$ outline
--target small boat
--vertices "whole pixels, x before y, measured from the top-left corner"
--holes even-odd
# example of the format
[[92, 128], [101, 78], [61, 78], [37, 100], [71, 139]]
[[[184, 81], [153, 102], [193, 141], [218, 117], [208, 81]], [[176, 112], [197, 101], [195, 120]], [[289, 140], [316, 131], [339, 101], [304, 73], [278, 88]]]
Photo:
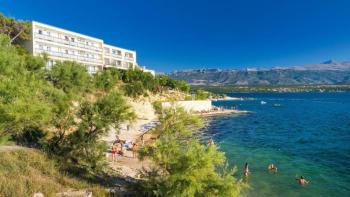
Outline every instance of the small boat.
[[274, 107], [281, 107], [283, 105], [279, 104], [273, 104]]
[[265, 101], [261, 101], [261, 105], [263, 105], [267, 103]]

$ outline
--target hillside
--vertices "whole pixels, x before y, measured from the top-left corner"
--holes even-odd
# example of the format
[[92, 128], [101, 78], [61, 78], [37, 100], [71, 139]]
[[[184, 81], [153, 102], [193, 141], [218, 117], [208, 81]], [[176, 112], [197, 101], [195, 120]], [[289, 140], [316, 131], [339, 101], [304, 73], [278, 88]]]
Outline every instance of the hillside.
[[175, 71], [169, 74], [169, 77], [180, 80], [184, 80], [193, 85], [290, 85], [313, 84], [350, 84], [350, 62], [338, 62], [330, 60], [319, 64], [300, 66], [283, 67], [263, 68], [248, 68], [244, 70], [230, 69], [195, 69], [191, 70]]
[[20, 196], [32, 196], [35, 192], [40, 192], [47, 196], [54, 196], [56, 193], [64, 191], [70, 191], [88, 188], [92, 191], [94, 196], [105, 196], [105, 188], [100, 186], [90, 184], [83, 180], [74, 178], [60, 172], [58, 165], [55, 161], [51, 160], [44, 154], [41, 151], [33, 149], [14, 146], [7, 146], [9, 147], [0, 146], [0, 195], [11, 197]]

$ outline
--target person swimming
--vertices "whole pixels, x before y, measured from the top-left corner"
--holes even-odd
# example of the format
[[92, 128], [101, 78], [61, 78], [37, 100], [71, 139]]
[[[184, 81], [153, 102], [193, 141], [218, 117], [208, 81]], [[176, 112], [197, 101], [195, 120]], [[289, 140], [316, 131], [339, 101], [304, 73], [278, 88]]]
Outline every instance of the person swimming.
[[247, 177], [249, 173], [248, 163], [246, 161], [244, 169], [244, 176], [246, 176]]
[[308, 181], [302, 176], [301, 175], [299, 179], [295, 179], [299, 181], [297, 182], [302, 186], [303, 186], [309, 183], [309, 181]]
[[268, 167], [268, 170], [271, 172], [277, 172], [277, 168], [274, 164], [270, 164]]
[[214, 145], [214, 142], [212, 138], [211, 137], [208, 141], [208, 145], [211, 146], [209, 145]]

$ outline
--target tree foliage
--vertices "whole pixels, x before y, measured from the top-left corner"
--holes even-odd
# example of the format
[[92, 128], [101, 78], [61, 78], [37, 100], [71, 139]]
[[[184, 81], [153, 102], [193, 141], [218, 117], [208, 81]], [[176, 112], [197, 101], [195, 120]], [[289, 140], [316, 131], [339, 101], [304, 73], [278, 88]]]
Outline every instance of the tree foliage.
[[104, 157], [105, 157], [104, 153], [106, 149], [106, 145], [98, 140], [112, 127], [118, 130], [121, 123], [126, 120], [133, 120], [134, 115], [120, 93], [116, 92], [112, 92], [100, 99], [96, 103], [86, 102], [82, 103], [77, 116], [80, 120], [80, 122], [76, 124], [76, 129], [65, 137], [63, 137], [61, 143], [55, 143], [61, 146], [54, 149], [61, 151], [57, 154], [65, 159], [61, 162], [65, 162], [67, 167], [73, 167], [91, 171], [101, 170], [101, 168], [105, 163]]
[[30, 37], [30, 30], [31, 32], [30, 24], [29, 22], [16, 20], [17, 19], [5, 17], [1, 12], [0, 14], [0, 34], [2, 34], [6, 35], [12, 40], [14, 44], [19, 44], [29, 39]]
[[201, 126], [201, 120], [194, 116], [187, 113], [182, 109], [176, 108], [164, 110], [161, 120], [161, 125], [155, 131], [159, 136], [154, 145], [148, 145], [140, 151], [140, 159], [148, 158], [155, 164], [151, 170], [145, 170], [141, 173], [144, 179], [142, 186], [145, 196], [239, 196], [241, 190], [245, 185], [240, 181], [238, 181], [233, 177], [234, 169], [228, 169], [226, 165], [226, 160], [223, 152], [218, 151], [215, 145], [208, 147], [199, 143], [199, 141], [192, 136], [192, 131]]
[[18, 135], [25, 129], [31, 127], [39, 128], [50, 123], [53, 111], [52, 96], [56, 91], [49, 82], [42, 79], [40, 75], [32, 73], [34, 67], [40, 67], [42, 63], [41, 61], [34, 58], [27, 58], [18, 54], [16, 48], [9, 45], [9, 37], [0, 34], [0, 116], [0, 131], [4, 134], [12, 133]]
[[92, 78], [89, 74], [84, 66], [78, 63], [69, 61], [65, 61], [63, 62], [59, 62], [50, 70], [48, 74], [48, 78], [53, 84], [56, 88], [61, 89], [66, 93], [75, 94], [79, 92], [83, 92], [88, 91], [90, 87], [94, 87], [90, 84], [92, 84]]
[[107, 91], [111, 90], [116, 84], [119, 81], [120, 71], [114, 68], [109, 68], [111, 69], [107, 69], [101, 72], [99, 72], [94, 75], [95, 87], [99, 89], [101, 89]]
[[210, 93], [201, 89], [197, 89], [199, 90], [196, 90], [196, 94], [194, 95], [196, 95], [196, 99], [199, 100], [205, 100], [209, 98], [210, 97]]

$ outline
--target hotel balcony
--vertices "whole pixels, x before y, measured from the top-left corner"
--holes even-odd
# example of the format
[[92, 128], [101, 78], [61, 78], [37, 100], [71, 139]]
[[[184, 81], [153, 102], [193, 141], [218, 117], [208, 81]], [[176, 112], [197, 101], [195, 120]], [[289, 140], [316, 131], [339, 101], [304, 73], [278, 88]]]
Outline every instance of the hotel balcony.
[[79, 54], [69, 54], [61, 52], [55, 51], [50, 51], [38, 48], [39, 47], [35, 47], [36, 54], [37, 53], [47, 53], [48, 55], [53, 57], [64, 58], [64, 59], [74, 61], [72, 60], [85, 62], [92, 63], [103, 64], [103, 60], [101, 59], [91, 57], [87, 57], [83, 55]]
[[134, 58], [132, 57], [126, 57], [125, 55], [124, 60], [130, 61], [134, 61]]
[[77, 41], [73, 41], [61, 38], [51, 36], [47, 35], [40, 34], [38, 33], [34, 33], [35, 37], [35, 38], [44, 40], [49, 41], [55, 43], [57, 43], [71, 46], [75, 47], [79, 47], [79, 48], [92, 50], [98, 52], [102, 52], [102, 47], [103, 46], [99, 47], [88, 45], [85, 43], [84, 43]]
[[105, 57], [106, 56], [119, 59], [120, 60], [122, 60], [122, 55], [120, 54], [121, 55], [117, 54], [109, 53], [105, 53]]

